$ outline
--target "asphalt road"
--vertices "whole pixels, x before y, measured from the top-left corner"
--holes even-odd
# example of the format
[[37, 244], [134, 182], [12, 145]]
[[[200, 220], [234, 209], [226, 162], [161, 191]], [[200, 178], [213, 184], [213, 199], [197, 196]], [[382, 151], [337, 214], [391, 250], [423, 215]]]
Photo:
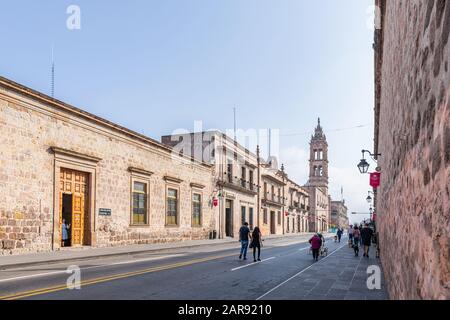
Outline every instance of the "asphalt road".
[[[0, 299], [52, 299], [56, 300], [101, 299], [113, 300], [118, 299], [157, 299], [218, 300], [241, 299], [255, 300], [267, 297], [276, 297], [277, 290], [315, 263], [308, 251], [309, 245], [305, 236], [266, 240], [262, 249], [262, 262], [254, 263], [249, 248], [248, 261], [238, 260], [240, 243], [196, 248], [173, 249], [150, 254], [138, 254], [130, 256], [89, 260], [76, 262], [81, 271], [81, 289], [68, 289], [66, 283], [69, 276], [65, 270], [75, 263], [63, 263], [0, 271]], [[345, 239], [339, 244], [328, 238], [326, 244], [330, 253], [345, 246]], [[295, 291], [290, 298], [295, 299]]]

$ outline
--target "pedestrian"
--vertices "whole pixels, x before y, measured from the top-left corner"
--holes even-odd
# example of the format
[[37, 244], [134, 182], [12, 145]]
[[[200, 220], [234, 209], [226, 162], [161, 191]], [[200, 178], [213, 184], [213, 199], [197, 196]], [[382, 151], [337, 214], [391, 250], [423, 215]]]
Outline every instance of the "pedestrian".
[[62, 230], [62, 238], [61, 245], [62, 247], [69, 246], [69, 236], [70, 224], [66, 224], [66, 221], [63, 217], [62, 222], [61, 228]]
[[[254, 262], [261, 261], [260, 256], [261, 255], [262, 235], [260, 231], [259, 227], [256, 226], [253, 231], [251, 236], [252, 240], [250, 246], [253, 250], [253, 254]], [[258, 257], [256, 260], [256, 251], [258, 251]]]
[[337, 236], [339, 244], [341, 242], [341, 238], [343, 233], [343, 231], [340, 227], [337, 232]]
[[322, 244], [322, 240], [319, 234], [315, 234], [309, 241], [309, 242], [311, 245], [313, 260], [318, 261], [319, 254], [319, 250], [320, 250]]
[[348, 242], [350, 249], [353, 245], [353, 225], [350, 225], [349, 229], [348, 230], [349, 241]]
[[240, 239], [239, 240], [241, 243], [241, 248], [239, 258], [240, 259], [248, 260], [247, 259], [246, 257], [249, 243], [249, 237], [251, 240], [250, 229], [248, 228], [248, 224], [246, 221], [242, 227], [241, 227], [239, 231], [239, 235]]
[[353, 236], [354, 242], [353, 247], [355, 254], [356, 258], [359, 254], [360, 236], [360, 232], [358, 227], [359, 226], [355, 225], [353, 231]]
[[368, 223], [366, 223], [364, 227], [361, 231], [361, 237], [364, 248], [364, 257], [370, 258], [369, 257], [369, 251], [372, 239], [373, 234], [373, 230], [370, 228]]

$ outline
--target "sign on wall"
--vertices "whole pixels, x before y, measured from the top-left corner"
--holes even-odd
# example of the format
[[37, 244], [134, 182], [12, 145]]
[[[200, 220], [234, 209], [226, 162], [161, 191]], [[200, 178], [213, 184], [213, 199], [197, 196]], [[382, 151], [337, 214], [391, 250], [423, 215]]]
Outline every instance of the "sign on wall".
[[112, 212], [112, 210], [110, 209], [104, 208], [100, 208], [99, 211], [99, 215], [102, 216], [111, 216]]
[[370, 186], [374, 188], [375, 189], [379, 187], [380, 186], [380, 182], [381, 174], [382, 173], [376, 172], [370, 174]]

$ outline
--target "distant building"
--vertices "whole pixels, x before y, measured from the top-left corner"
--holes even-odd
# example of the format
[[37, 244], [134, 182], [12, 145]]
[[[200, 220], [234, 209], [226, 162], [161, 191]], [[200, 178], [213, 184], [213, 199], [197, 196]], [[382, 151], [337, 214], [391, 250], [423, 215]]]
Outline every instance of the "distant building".
[[310, 208], [308, 225], [310, 232], [321, 232], [328, 231], [329, 226], [330, 206], [330, 200], [328, 192], [328, 144], [324, 133], [320, 123], [320, 119], [318, 119], [318, 124], [312, 137], [310, 143], [309, 178], [308, 182], [305, 186], [309, 193]]
[[331, 208], [330, 225], [335, 228], [342, 228], [346, 229], [349, 227], [348, 210], [345, 204], [344, 200], [340, 201], [331, 201]]

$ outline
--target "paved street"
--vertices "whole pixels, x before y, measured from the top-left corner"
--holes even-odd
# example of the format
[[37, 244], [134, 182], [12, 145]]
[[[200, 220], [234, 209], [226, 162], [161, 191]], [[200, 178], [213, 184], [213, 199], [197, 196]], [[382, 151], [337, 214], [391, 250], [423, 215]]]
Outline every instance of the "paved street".
[[55, 264], [31, 266], [0, 271], [0, 296], [4, 299], [138, 299], [188, 299], [192, 300], [227, 299], [271, 300], [280, 299], [387, 299], [384, 281], [381, 290], [369, 290], [366, 285], [367, 276], [366, 271], [368, 266], [379, 262], [373, 256], [369, 259], [354, 256], [352, 250], [347, 247], [345, 237], [342, 243], [335, 243], [330, 239], [326, 241], [330, 254], [314, 264], [306, 241], [309, 236], [303, 236], [269, 239], [265, 241], [262, 253], [263, 262], [254, 264], [250, 253], [248, 261], [241, 261], [237, 258], [239, 246], [237, 242], [220, 245], [183, 248], [173, 248], [150, 253], [138, 253], [128, 256], [110, 257], [80, 261], [75, 263], [81, 268], [81, 290], [67, 290], [66, 283], [68, 276], [64, 271], [75, 262], [62, 262]]

